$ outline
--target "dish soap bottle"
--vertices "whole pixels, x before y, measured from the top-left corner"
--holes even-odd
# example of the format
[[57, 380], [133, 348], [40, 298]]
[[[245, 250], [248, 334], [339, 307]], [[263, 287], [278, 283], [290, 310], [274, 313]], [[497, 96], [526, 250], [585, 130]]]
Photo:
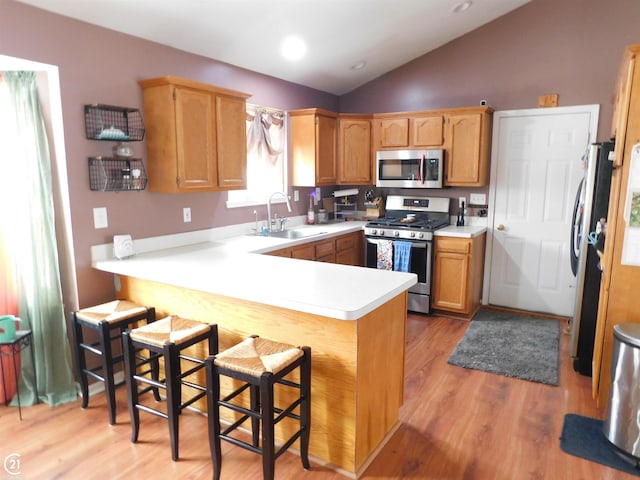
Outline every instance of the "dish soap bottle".
[[309, 199], [309, 206], [307, 214], [307, 223], [310, 224], [315, 224], [315, 213], [313, 205], [313, 198], [310, 194]]

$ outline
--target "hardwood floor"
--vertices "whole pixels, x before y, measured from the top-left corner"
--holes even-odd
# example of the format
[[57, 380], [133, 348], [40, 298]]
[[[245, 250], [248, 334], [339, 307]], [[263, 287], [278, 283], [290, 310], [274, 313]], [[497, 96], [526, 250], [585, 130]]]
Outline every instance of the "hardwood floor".
[[[593, 417], [602, 417], [590, 395], [590, 379], [574, 373], [568, 355], [568, 335], [561, 335], [560, 386], [554, 387], [448, 365], [447, 358], [466, 330], [468, 321], [410, 314], [408, 323], [405, 401], [401, 411], [401, 426], [361, 478], [368, 479], [509, 479], [621, 480], [636, 477], [563, 453], [559, 446], [564, 414], [573, 413]], [[0, 478], [51, 479], [119, 479], [142, 478], [209, 479], [212, 472], [208, 447], [206, 417], [188, 410], [181, 417], [180, 462], [171, 461], [167, 423], [162, 419], [142, 413], [139, 442], [132, 445], [124, 387], [118, 390], [118, 424], [108, 426], [104, 394], [91, 397], [89, 410], [81, 410], [80, 401], [54, 408], [42, 405], [23, 409], [23, 421], [19, 422], [17, 408], [0, 407], [0, 460], [15, 452], [20, 455], [22, 477], [7, 477], [0, 466]], [[262, 479], [260, 459], [251, 453], [224, 443], [222, 479]], [[345, 476], [313, 463], [311, 471], [304, 471], [297, 455], [287, 452], [276, 462], [276, 479], [344, 480]]]

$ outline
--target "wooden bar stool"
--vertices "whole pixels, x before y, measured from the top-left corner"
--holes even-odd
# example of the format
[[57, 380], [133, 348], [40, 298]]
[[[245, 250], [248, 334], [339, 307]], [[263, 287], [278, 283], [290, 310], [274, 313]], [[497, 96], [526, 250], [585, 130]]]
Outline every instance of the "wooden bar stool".
[[[185, 379], [204, 368], [204, 360], [186, 354], [182, 352], [189, 347], [203, 341], [207, 341], [208, 351], [203, 357], [217, 353], [218, 349], [217, 326], [175, 316], [170, 316], [147, 325], [123, 333], [125, 364], [125, 374], [127, 385], [128, 403], [132, 427], [132, 443], [137, 442], [139, 430], [139, 414], [140, 410], [168, 419], [172, 456], [173, 461], [178, 460], [179, 417], [182, 410], [206, 395], [206, 386]], [[151, 390], [155, 393], [159, 388], [166, 392], [166, 411], [162, 411], [144, 404], [140, 402], [140, 397]], [[165, 379], [149, 378], [141, 369], [150, 362], [157, 362], [162, 357], [164, 361]], [[182, 397], [182, 385], [195, 389], [195, 394], [183, 402]], [[136, 349], [148, 350], [150, 356], [141, 360], [136, 355]], [[191, 367], [182, 371], [182, 363]]]
[[[155, 321], [155, 308], [143, 306], [127, 300], [117, 300], [71, 312], [71, 322], [75, 355], [80, 375], [79, 380], [82, 396], [82, 408], [87, 408], [89, 399], [88, 388], [88, 375], [104, 383], [110, 424], [116, 424], [116, 411], [115, 388], [125, 382], [114, 384], [114, 366], [123, 361], [123, 356], [119, 351], [114, 355], [112, 343], [116, 339], [121, 346], [121, 332], [141, 321], [148, 323]], [[100, 358], [100, 365], [91, 368], [87, 367], [87, 352]], [[84, 329], [92, 330], [96, 332], [98, 339], [92, 343], [86, 343], [84, 337]]]
[[[219, 480], [221, 469], [221, 439], [261, 455], [263, 463], [263, 476], [265, 480], [273, 480], [275, 470], [275, 460], [283, 453], [299, 438], [301, 459], [304, 468], [309, 469], [308, 451], [310, 430], [311, 352], [310, 347], [297, 347], [257, 337], [251, 337], [217, 355], [206, 358], [208, 423], [210, 447], [214, 471], [213, 480]], [[275, 447], [274, 426], [286, 417], [299, 421], [299, 429], [276, 451]], [[274, 387], [277, 383], [284, 389], [292, 388], [298, 390], [295, 401], [285, 408], [279, 408], [274, 405]], [[220, 400], [220, 375], [243, 381], [243, 385]], [[220, 425], [220, 406], [240, 413], [242, 417], [222, 431]], [[249, 418], [251, 419], [252, 444], [229, 435]], [[243, 407], [238, 400], [230, 402], [248, 388], [250, 408]], [[299, 384], [283, 378], [299, 367]], [[262, 428], [262, 440], [260, 448], [260, 428]], [[293, 413], [299, 406], [299, 414]]]

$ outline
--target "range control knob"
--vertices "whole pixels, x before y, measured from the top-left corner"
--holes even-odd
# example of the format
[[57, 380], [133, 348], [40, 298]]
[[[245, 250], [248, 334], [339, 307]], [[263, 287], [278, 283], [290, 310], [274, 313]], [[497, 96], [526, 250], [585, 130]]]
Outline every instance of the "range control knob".
[[377, 234], [377, 229], [372, 229], [371, 232], [372, 236], [373, 235]]
[[415, 232], [410, 232], [410, 236], [411, 238], [415, 238]]
[[397, 231], [395, 231], [394, 234], [395, 237], [399, 237], [399, 232]]
[[422, 239], [423, 237], [424, 239], [424, 235], [421, 231], [418, 235], [418, 237]]
[[380, 229], [378, 233], [380, 234], [378, 235], [382, 235], [384, 234], [384, 230], [382, 229]]

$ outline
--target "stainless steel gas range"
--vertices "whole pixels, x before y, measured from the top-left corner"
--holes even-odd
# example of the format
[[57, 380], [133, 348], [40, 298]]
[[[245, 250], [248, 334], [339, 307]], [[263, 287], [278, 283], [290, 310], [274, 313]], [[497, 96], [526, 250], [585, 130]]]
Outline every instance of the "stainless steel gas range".
[[389, 195], [386, 201], [386, 217], [369, 221], [365, 226], [365, 263], [366, 267], [412, 272], [418, 276], [418, 283], [410, 288], [408, 296], [408, 310], [423, 313], [430, 313], [430, 298], [433, 252], [432, 245], [434, 231], [449, 225], [450, 198]]

